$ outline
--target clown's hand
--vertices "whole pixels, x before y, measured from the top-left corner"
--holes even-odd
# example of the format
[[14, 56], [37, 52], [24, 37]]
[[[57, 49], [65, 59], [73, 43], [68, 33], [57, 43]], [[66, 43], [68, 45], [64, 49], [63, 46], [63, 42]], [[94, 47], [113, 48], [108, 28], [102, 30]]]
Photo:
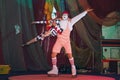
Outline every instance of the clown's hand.
[[26, 43], [25, 43], [21, 45], [21, 47], [28, 46], [30, 45]]
[[88, 12], [92, 11], [94, 10], [89, 8], [85, 10]]
[[55, 28], [51, 28], [50, 30], [50, 34], [53, 36], [56, 36], [57, 34], [57, 30]]

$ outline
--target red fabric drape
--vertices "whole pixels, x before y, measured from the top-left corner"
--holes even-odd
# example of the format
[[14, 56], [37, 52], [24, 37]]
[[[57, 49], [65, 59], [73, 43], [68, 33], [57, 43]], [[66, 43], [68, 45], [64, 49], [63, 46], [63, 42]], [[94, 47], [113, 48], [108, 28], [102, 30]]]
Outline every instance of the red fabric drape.
[[[44, 6], [45, 0], [33, 0], [33, 2], [34, 14], [35, 18], [34, 16], [35, 20], [35, 21], [39, 20], [37, 21], [42, 20], [43, 20], [44, 12]], [[39, 24], [37, 25], [36, 26], [38, 34], [39, 34], [43, 31], [42, 30], [43, 25]]]
[[89, 4], [95, 11], [94, 11], [98, 17], [103, 18], [109, 13], [113, 11], [119, 11], [120, 9], [120, 0], [94, 0], [90, 1], [92, 0], [87, 0]]
[[106, 17], [105, 16], [109, 13], [113, 11], [120, 11], [120, 0], [78, 0], [80, 5], [85, 9], [88, 8], [92, 8], [95, 10], [89, 14], [91, 15], [89, 16], [93, 16], [92, 17], [97, 23], [102, 24], [103, 19], [102, 21], [102, 19]]
[[0, 65], [5, 63], [4, 62], [2, 51], [2, 44], [1, 33], [0, 34]]
[[[43, 20], [44, 17], [46, 17], [44, 13], [44, 4], [45, 4], [45, 0], [33, 0], [34, 16], [35, 16], [35, 21], [39, 20], [38, 21], [40, 21]], [[53, 41], [50, 43], [50, 46], [48, 45], [48, 40], [50, 40], [50, 38], [46, 38], [44, 41], [40, 41], [40, 44], [42, 47], [45, 55], [45, 53], [48, 61], [48, 64], [51, 64], [51, 60], [50, 57], [52, 56], [50, 55], [50, 49], [53, 48], [51, 47], [53, 44], [55, 42]], [[45, 24], [38, 24], [36, 26], [38, 34], [40, 34], [45, 31], [45, 27], [46, 25]], [[46, 45], [45, 44], [46, 44]], [[48, 47], [49, 47], [49, 48]], [[50, 47], [51, 47], [51, 48]], [[49, 50], [48, 50], [49, 49]]]

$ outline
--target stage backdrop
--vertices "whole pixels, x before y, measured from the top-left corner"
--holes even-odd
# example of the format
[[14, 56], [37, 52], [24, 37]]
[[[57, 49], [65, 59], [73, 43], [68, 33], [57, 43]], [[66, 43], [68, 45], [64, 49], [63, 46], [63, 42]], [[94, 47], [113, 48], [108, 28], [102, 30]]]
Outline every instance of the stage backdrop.
[[[33, 7], [32, 0], [10, 0], [12, 1], [6, 0], [0, 0], [0, 19], [1, 17], [0, 26], [1, 33], [2, 51], [4, 60], [4, 64], [10, 65], [10, 66], [13, 71], [36, 70], [45, 70], [49, 69], [49, 66], [47, 64], [46, 57], [42, 50], [42, 47], [38, 44], [40, 43], [36, 43], [26, 47], [21, 47], [22, 43], [24, 43], [31, 39], [37, 35], [36, 28], [34, 25], [31, 25], [31, 22], [34, 21]], [[0, 58], [0, 61], [2, 61], [2, 58]]]
[[[46, 70], [50, 69], [51, 63], [51, 51], [54, 43], [56, 39], [55, 37], [47, 37], [44, 41], [40, 41], [29, 46], [23, 47], [21, 47], [21, 44], [26, 42], [34, 37], [44, 31], [44, 29], [45, 25], [31, 25], [31, 22], [35, 20], [39, 20], [44, 19], [44, 5], [46, 0], [0, 0], [0, 36], [1, 34], [0, 42], [1, 46], [0, 53], [0, 63], [2, 64], [6, 64], [10, 65], [13, 71], [38, 70], [36, 71], [41, 70], [48, 71]], [[55, 5], [56, 9], [61, 12], [65, 9], [69, 11], [70, 13], [70, 17], [73, 17], [79, 13], [80, 13], [86, 9], [88, 5], [80, 3], [86, 1], [90, 3], [91, 7], [95, 9], [94, 12], [95, 12], [94, 16], [92, 13], [92, 16], [88, 14], [87, 16], [86, 16], [76, 24], [75, 23], [74, 29], [71, 34], [71, 42], [73, 51], [73, 55], [75, 58], [75, 63], [78, 69], [83, 67], [88, 68], [93, 68], [100, 72], [101, 68], [101, 55], [100, 40], [101, 28], [100, 23], [102, 17], [103, 19], [105, 15], [110, 12], [115, 10], [119, 10], [120, 4], [119, 0], [100, 0], [96, 2], [95, 0], [91, 1], [92, 0], [47, 0], [50, 1], [55, 1], [54, 5]], [[58, 66], [62, 67], [67, 66], [69, 67], [68, 59], [67, 58], [63, 48], [60, 55], [58, 55], [58, 62], [59, 60]], [[60, 6], [61, 2], [64, 7]], [[61, 61], [60, 57], [61, 58], [63, 59]], [[64, 1], [62, 2], [59, 1]]]

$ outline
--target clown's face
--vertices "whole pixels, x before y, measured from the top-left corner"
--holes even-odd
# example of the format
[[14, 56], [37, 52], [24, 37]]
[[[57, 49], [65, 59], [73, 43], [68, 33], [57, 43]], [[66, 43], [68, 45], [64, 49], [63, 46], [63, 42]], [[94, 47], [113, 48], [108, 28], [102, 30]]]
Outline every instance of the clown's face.
[[68, 18], [68, 14], [63, 14], [62, 17], [63, 20], [67, 20]]

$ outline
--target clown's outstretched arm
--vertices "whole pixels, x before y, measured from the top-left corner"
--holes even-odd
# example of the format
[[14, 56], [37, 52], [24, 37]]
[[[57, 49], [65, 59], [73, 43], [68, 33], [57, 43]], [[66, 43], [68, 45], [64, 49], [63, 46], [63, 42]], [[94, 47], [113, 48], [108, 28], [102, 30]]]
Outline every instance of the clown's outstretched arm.
[[30, 40], [24, 44], [21, 45], [23, 46], [27, 46], [38, 41], [39, 40], [44, 40], [44, 38], [50, 35], [50, 32], [48, 31], [46, 31], [45, 34], [38, 35], [34, 38]]
[[38, 41], [39, 40], [43, 40], [45, 38], [41, 35], [37, 35], [37, 36], [27, 42], [21, 45], [23, 46], [27, 46]]
[[29, 41], [25, 43], [25, 45], [29, 45], [33, 43], [37, 42], [36, 36], [35, 38], [34, 38]]
[[93, 10], [94, 9], [88, 9], [90, 8], [87, 9], [83, 12], [72, 18], [71, 21], [72, 25], [73, 25], [77, 22], [82, 18], [85, 16], [86, 16], [87, 13]]

